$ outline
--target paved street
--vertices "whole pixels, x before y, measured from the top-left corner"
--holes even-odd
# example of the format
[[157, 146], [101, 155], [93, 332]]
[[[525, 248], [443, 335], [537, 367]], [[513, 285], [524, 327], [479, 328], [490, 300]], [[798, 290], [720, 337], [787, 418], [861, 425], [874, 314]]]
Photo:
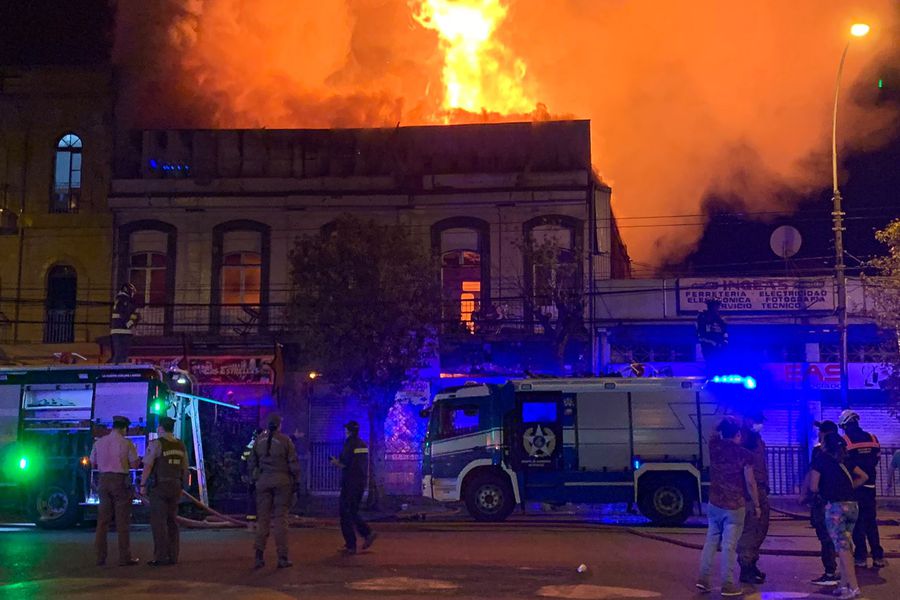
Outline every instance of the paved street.
[[[423, 522], [378, 524], [381, 536], [371, 551], [348, 559], [336, 556], [341, 537], [333, 523], [291, 530], [292, 569], [275, 570], [273, 549], [268, 552], [269, 566], [257, 573], [250, 568], [252, 535], [242, 530], [190, 530], [183, 533], [181, 565], [155, 569], [142, 565], [134, 568], [94, 567], [91, 529], [49, 533], [28, 527], [5, 526], [0, 531], [0, 599], [46, 598], [79, 600], [106, 597], [113, 589], [121, 600], [184, 598], [258, 599], [317, 598], [598, 598], [701, 598], [693, 590], [699, 551], [635, 534], [625, 525], [612, 526], [587, 523], [582, 519], [521, 518], [504, 524], [479, 524], [466, 521], [437, 523]], [[828, 598], [805, 581], [822, 571], [815, 557], [766, 555], [761, 562], [771, 582], [747, 593], [747, 598]], [[881, 572], [860, 571], [866, 599], [884, 600], [900, 598], [900, 559]], [[811, 531], [796, 521], [776, 521], [770, 547], [776, 551], [787, 542], [798, 548], [813, 548]], [[639, 533], [664, 536], [687, 546], [702, 540], [702, 529], [665, 530], [638, 528]], [[136, 526], [132, 539], [136, 556], [145, 559], [150, 556], [151, 538], [147, 526]], [[900, 548], [897, 526], [885, 529], [887, 550], [896, 553]], [[589, 565], [586, 575], [576, 571], [580, 563]]]

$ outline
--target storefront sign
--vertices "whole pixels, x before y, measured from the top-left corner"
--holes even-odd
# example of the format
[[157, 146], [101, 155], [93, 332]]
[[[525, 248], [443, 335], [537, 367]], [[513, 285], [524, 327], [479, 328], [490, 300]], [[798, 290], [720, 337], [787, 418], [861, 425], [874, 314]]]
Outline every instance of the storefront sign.
[[[840, 364], [816, 362], [814, 363], [767, 363], [762, 366], [782, 388], [797, 389], [816, 389], [821, 390], [840, 389]], [[878, 363], [848, 363], [848, 389], [857, 390], [878, 390], [891, 375], [891, 370], [890, 366]]]
[[720, 312], [727, 313], [743, 312], [764, 313], [776, 313], [806, 311], [832, 311], [835, 307], [832, 280], [828, 278], [717, 278], [707, 279], [692, 278], [678, 280], [678, 312], [683, 313], [694, 313], [706, 310], [706, 301], [715, 299], [721, 301]]
[[[188, 362], [188, 370], [195, 379], [197, 383], [202, 385], [215, 384], [271, 384], [273, 377], [271, 365], [271, 357], [216, 357], [190, 358]], [[142, 357], [133, 359], [138, 362], [156, 364], [163, 370], [178, 368], [179, 363], [184, 359], [180, 357]]]

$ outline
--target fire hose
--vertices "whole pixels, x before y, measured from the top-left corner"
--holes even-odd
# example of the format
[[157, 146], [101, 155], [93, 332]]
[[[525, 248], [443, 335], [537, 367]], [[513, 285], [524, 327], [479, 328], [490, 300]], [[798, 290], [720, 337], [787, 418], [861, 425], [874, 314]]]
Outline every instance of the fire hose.
[[[252, 529], [255, 524], [251, 521], [238, 519], [234, 517], [224, 514], [214, 509], [186, 491], [182, 490], [182, 494], [201, 510], [205, 511], [218, 520], [214, 521], [210, 520], [200, 520], [192, 519], [180, 515], [176, 518], [180, 524], [186, 527], [193, 528], [215, 529], [218, 528], [239, 528]], [[296, 527], [303, 527], [311, 525], [309, 520], [294, 516], [289, 526]], [[149, 504], [149, 499], [145, 496], [141, 496], [141, 502], [144, 504]]]

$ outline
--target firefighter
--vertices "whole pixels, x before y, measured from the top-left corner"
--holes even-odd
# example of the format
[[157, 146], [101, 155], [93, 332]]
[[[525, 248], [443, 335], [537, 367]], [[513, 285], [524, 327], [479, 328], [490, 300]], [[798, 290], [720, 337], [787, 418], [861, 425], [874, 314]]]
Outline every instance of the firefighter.
[[340, 458], [331, 457], [331, 462], [342, 469], [341, 487], [339, 505], [341, 530], [346, 544], [341, 551], [344, 555], [354, 555], [357, 551], [356, 531], [364, 538], [362, 549], [368, 549], [374, 542], [377, 535], [359, 515], [359, 509], [366, 486], [368, 467], [368, 446], [359, 438], [359, 423], [352, 419], [344, 425], [346, 438]]
[[855, 495], [859, 508], [859, 517], [853, 530], [854, 558], [856, 566], [865, 568], [867, 564], [867, 540], [871, 550], [874, 569], [886, 566], [877, 523], [876, 496], [876, 480], [877, 468], [880, 458], [880, 443], [875, 435], [862, 430], [859, 423], [860, 417], [854, 410], [844, 410], [840, 415], [838, 424], [844, 432], [848, 462], [848, 468], [852, 471], [854, 467], [859, 467], [868, 477], [864, 484], [855, 489]]
[[175, 565], [178, 561], [179, 551], [178, 504], [182, 494], [182, 486], [188, 485], [188, 460], [186, 446], [174, 434], [175, 420], [169, 417], [161, 417], [157, 430], [158, 438], [150, 442], [144, 460], [144, 466], [141, 485], [141, 496], [149, 496], [150, 506], [150, 520], [154, 544], [154, 559], [146, 564], [151, 566]]
[[265, 566], [264, 553], [269, 534], [270, 523], [274, 518], [274, 535], [278, 559], [277, 568], [291, 567], [293, 563], [288, 559], [288, 515], [293, 499], [294, 490], [299, 481], [300, 473], [299, 462], [293, 441], [279, 430], [283, 419], [277, 414], [269, 415], [267, 431], [258, 437], [250, 455], [249, 466], [256, 488], [257, 519], [258, 523], [255, 544], [255, 568], [259, 569]]
[[768, 533], [770, 517], [770, 508], [768, 499], [769, 489], [769, 477], [766, 456], [766, 446], [760, 433], [765, 419], [761, 411], [751, 411], [744, 416], [741, 439], [743, 447], [750, 451], [753, 456], [753, 472], [758, 494], [760, 510], [758, 515], [752, 511], [747, 511], [742, 533], [737, 545], [738, 561], [741, 569], [740, 581], [744, 583], [761, 584], [765, 582], [767, 576], [757, 566], [761, 547]]
[[727, 325], [719, 313], [721, 302], [716, 299], [706, 300], [707, 310], [699, 313], [697, 319], [697, 334], [704, 358], [709, 363], [715, 361], [722, 356], [728, 345]]
[[127, 283], [122, 286], [117, 294], [111, 316], [110, 331], [112, 354], [107, 363], [120, 364], [127, 362], [133, 336], [133, 328], [141, 318], [135, 304], [134, 297], [137, 290], [133, 284]]

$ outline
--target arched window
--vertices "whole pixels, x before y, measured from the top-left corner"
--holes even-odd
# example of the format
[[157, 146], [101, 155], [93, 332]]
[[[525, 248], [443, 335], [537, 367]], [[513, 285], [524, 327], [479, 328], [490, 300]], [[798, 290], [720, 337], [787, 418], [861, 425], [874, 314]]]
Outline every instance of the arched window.
[[470, 332], [475, 332], [477, 316], [489, 303], [489, 276], [490, 272], [489, 243], [489, 224], [478, 219], [463, 217], [447, 219], [435, 224], [432, 229], [432, 243], [435, 254], [440, 258], [442, 296], [443, 300], [442, 313], [445, 323], [451, 327], [457, 322]]
[[74, 323], [77, 295], [77, 274], [73, 267], [66, 265], [56, 265], [49, 270], [47, 277], [46, 314], [44, 336], [44, 343], [70, 343], [74, 341]]
[[61, 137], [56, 145], [53, 188], [50, 205], [50, 212], [57, 213], [72, 213], [77, 212], [80, 199], [82, 166], [82, 141], [76, 134], [68, 133]]
[[213, 233], [213, 288], [211, 298], [211, 329], [227, 334], [249, 334], [266, 328], [268, 323], [268, 309], [269, 297], [268, 290], [270, 251], [270, 229], [267, 225], [252, 221], [233, 221], [216, 226]]
[[524, 224], [524, 234], [526, 243], [524, 259], [526, 286], [530, 293], [527, 300], [531, 305], [528, 311], [531, 315], [535, 311], [551, 318], [556, 318], [560, 303], [573, 306], [579, 302], [583, 292], [581, 254], [583, 246], [582, 222], [572, 217], [548, 215], [534, 218]]
[[167, 301], [167, 280], [168, 260], [167, 256], [168, 238], [166, 232], [144, 230], [131, 233], [129, 243], [130, 254], [128, 279], [137, 289], [136, 300], [138, 304], [147, 307], [164, 305]]
[[228, 305], [247, 305], [258, 306], [260, 302], [262, 263], [260, 253], [255, 251], [239, 251], [225, 254], [223, 258], [222, 275], [222, 303]]

